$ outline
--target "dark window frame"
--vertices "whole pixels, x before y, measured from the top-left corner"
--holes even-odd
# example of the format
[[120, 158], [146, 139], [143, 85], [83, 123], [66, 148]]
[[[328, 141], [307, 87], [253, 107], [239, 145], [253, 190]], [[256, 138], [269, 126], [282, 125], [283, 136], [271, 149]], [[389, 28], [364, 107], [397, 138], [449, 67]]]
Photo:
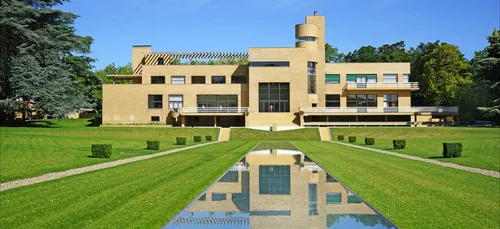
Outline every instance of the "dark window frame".
[[157, 61], [157, 65], [165, 65], [164, 58], [158, 58]]
[[[248, 84], [248, 77], [243, 75], [232, 75], [231, 78], [231, 84]], [[244, 80], [241, 80], [242, 79]]]
[[[211, 76], [211, 83], [214, 84], [226, 84], [226, 76], [214, 75], [215, 76]], [[224, 80], [219, 80], [222, 79]]]
[[[278, 112], [283, 113], [290, 112], [290, 83], [283, 83], [277, 82], [275, 83], [259, 83], [259, 95], [258, 99], [259, 105], [258, 103], [260, 113], [269, 113]], [[272, 99], [271, 96], [277, 96], [278, 99]], [[277, 90], [277, 94], [271, 90]], [[276, 89], [276, 83], [278, 87]], [[261, 92], [265, 91], [265, 93]]]
[[[206, 84], [206, 76], [191, 76], [191, 84]], [[202, 79], [204, 80], [199, 80]]]
[[[379, 106], [377, 105], [378, 99], [376, 94], [348, 94], [346, 97], [347, 103], [347, 107], [355, 107], [362, 108], [367, 107], [371, 108]], [[370, 101], [370, 99], [373, 99], [374, 97], [374, 101]], [[373, 105], [368, 105], [371, 104]]]
[[[151, 116], [151, 122], [160, 122], [160, 116]], [[157, 119], [157, 120], [154, 119], [158, 118]]]
[[290, 67], [290, 62], [288, 61], [254, 61], [249, 63], [249, 67]]
[[259, 195], [291, 195], [291, 175], [290, 171], [291, 171], [290, 165], [259, 165]]
[[[159, 94], [150, 94], [152, 95], [148, 95], [148, 109], [162, 109], [163, 107], [163, 95]], [[161, 99], [158, 99], [159, 98]]]
[[340, 94], [326, 94], [325, 97], [325, 107], [340, 107]]
[[166, 80], [165, 82], [165, 76], [151, 76], [151, 84], [165, 84]]

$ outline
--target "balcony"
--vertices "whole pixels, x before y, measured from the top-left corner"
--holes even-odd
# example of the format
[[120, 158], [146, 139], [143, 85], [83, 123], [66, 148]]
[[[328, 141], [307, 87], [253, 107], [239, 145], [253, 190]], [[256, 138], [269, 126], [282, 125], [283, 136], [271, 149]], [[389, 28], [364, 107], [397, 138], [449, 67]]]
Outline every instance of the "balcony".
[[186, 115], [241, 115], [249, 111], [247, 107], [184, 107], [179, 110], [179, 114]]
[[458, 107], [451, 107], [431, 106], [426, 107], [318, 107], [304, 108], [300, 108], [300, 111], [306, 115], [312, 114], [319, 115], [331, 115], [354, 114], [405, 114], [428, 113], [434, 114], [453, 115], [459, 113]]
[[419, 88], [419, 84], [418, 82], [398, 83], [380, 83], [376, 82], [378, 83], [347, 83], [344, 87], [345, 90], [418, 90]]

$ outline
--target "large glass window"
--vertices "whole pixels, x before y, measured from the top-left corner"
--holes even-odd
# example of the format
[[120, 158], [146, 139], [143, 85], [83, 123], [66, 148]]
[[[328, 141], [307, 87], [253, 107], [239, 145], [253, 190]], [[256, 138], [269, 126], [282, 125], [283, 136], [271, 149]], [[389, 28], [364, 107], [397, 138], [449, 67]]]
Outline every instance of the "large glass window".
[[397, 77], [399, 76], [396, 74], [383, 74], [383, 82], [386, 83], [397, 83], [398, 81]]
[[229, 171], [218, 181], [221, 182], [238, 182], [238, 171]]
[[212, 107], [224, 108], [229, 107], [238, 107], [238, 96], [236, 95], [197, 95], [197, 104], [199, 108]]
[[175, 110], [173, 111], [178, 111], [178, 109], [183, 107], [183, 95], [169, 95], [169, 108]]
[[340, 74], [326, 74], [325, 77], [325, 83], [328, 84], [339, 84], [340, 82]]
[[224, 76], [212, 76], [212, 84], [225, 84], [226, 82], [226, 77]]
[[347, 97], [347, 107], [377, 107], [377, 96], [374, 94], [348, 94]]
[[346, 77], [347, 82], [350, 83], [377, 83], [376, 74], [347, 74]]
[[259, 112], [290, 112], [290, 104], [289, 100], [290, 96], [289, 91], [289, 83], [259, 83]]
[[388, 94], [384, 95], [384, 107], [398, 107], [398, 95], [396, 94]]
[[318, 192], [317, 188], [317, 184], [311, 183], [313, 184], [309, 184], [309, 215], [318, 215], [318, 205], [317, 196]]
[[326, 107], [340, 107], [340, 95], [336, 94], [338, 95], [326, 95]]
[[234, 84], [245, 84], [249, 83], [247, 81], [247, 77], [245, 76], [238, 76], [235, 75], [231, 76], [231, 83]]
[[162, 108], [162, 100], [163, 96], [161, 95], [148, 95], [148, 108], [151, 109], [157, 109]]
[[308, 62], [307, 64], [308, 70], [307, 68], [308, 76], [308, 93], [311, 94], [316, 94], [316, 62]]
[[151, 84], [165, 84], [165, 76], [151, 76]]
[[275, 61], [273, 62], [250, 62], [249, 65], [251, 67], [289, 67], [290, 65], [288, 61]]
[[191, 84], [205, 84], [206, 82], [206, 77], [204, 76], [191, 76]]
[[403, 74], [403, 78], [402, 76], [403, 80], [403, 83], [409, 83], [409, 74]]
[[185, 76], [172, 76], [171, 79], [171, 84], [185, 84]]
[[285, 195], [290, 195], [290, 165], [259, 165], [259, 194]]

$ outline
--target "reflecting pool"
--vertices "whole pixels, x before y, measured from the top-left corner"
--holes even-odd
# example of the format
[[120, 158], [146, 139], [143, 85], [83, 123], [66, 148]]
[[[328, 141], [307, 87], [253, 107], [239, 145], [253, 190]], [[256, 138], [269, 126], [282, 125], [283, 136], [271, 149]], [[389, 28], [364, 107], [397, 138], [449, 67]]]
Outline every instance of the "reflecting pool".
[[287, 149], [264, 149], [257, 147], [233, 166], [217, 181], [163, 227], [171, 229], [195, 229], [209, 228], [213, 229], [265, 228], [284, 228], [288, 229], [299, 228], [399, 228], [380, 214], [300, 151], [282, 147]]

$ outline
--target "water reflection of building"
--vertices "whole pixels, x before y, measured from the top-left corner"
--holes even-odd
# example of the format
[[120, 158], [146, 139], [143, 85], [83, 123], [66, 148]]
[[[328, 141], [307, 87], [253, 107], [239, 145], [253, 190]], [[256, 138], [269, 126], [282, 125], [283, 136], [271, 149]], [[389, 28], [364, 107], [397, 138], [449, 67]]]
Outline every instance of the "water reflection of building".
[[328, 222], [338, 220], [338, 216], [351, 214], [356, 215], [378, 215], [373, 210], [303, 154], [297, 151], [285, 150], [262, 150], [249, 153], [244, 160], [239, 162], [218, 182], [209, 189], [206, 194], [193, 204], [188, 211], [192, 213], [201, 212], [234, 212], [249, 213], [250, 217], [249, 222], [252, 228], [325, 228]]

